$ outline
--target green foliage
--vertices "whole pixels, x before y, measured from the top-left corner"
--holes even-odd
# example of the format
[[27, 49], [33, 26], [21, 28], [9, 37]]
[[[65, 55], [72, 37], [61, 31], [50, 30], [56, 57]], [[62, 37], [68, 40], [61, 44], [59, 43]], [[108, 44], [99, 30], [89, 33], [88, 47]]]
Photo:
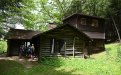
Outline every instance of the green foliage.
[[0, 53], [8, 51], [7, 50], [7, 42], [5, 41], [0, 41]]
[[39, 10], [39, 13], [42, 14], [40, 15], [45, 17], [43, 19], [45, 20], [43, 21], [50, 22], [62, 23], [62, 20], [64, 16], [65, 11], [66, 13], [67, 8], [69, 8], [69, 6], [72, 0], [60, 0], [62, 1], [58, 0], [50, 0], [52, 1], [46, 0], [38, 0], [38, 4], [40, 12]]
[[74, 13], [83, 13], [84, 14], [96, 16], [105, 17], [106, 13], [106, 10], [110, 3], [110, 1], [108, 0], [75, 0], [73, 1], [72, 1], [69, 10], [68, 8], [66, 14], [65, 12], [66, 15]]
[[[6, 26], [6, 25], [9, 26], [10, 24], [15, 24], [15, 23], [17, 21], [18, 18], [16, 16], [18, 16], [19, 14], [20, 13], [19, 8], [21, 7], [20, 2], [22, 2], [22, 0], [0, 0], [0, 16], [1, 16], [1, 20], [0, 20], [0, 23], [2, 23], [3, 24], [6, 23], [5, 25], [2, 26]], [[9, 25], [6, 24], [9, 24]], [[15, 17], [16, 17], [16, 18]], [[14, 21], [13, 21], [14, 20]]]

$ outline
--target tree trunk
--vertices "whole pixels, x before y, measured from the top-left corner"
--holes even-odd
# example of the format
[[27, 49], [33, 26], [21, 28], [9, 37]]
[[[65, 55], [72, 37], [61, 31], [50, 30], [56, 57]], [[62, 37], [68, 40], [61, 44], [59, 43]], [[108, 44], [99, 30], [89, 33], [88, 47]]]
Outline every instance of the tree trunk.
[[112, 16], [113, 23], [117, 33], [120, 44], [121, 43], [121, 39], [120, 34], [115, 22], [114, 18]]

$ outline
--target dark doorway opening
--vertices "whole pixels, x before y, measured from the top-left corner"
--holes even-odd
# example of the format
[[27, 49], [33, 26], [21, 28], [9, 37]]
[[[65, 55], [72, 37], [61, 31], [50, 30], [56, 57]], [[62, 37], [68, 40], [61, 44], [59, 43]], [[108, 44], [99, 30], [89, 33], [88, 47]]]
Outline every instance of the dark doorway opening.
[[52, 39], [51, 49], [51, 53], [54, 54], [62, 54], [62, 52], [64, 48], [64, 40], [60, 39]]

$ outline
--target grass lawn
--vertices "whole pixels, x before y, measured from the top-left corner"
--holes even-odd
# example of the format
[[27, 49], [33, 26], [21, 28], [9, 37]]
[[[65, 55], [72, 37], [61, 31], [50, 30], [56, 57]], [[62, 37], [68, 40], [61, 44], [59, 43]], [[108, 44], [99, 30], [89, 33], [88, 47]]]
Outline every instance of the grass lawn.
[[36, 65], [31, 68], [26, 68], [22, 65], [14, 61], [6, 60], [0, 60], [0, 75], [121, 75], [121, 52], [120, 48], [121, 49], [119, 44], [108, 44], [110, 45], [106, 45], [106, 47], [107, 51], [97, 54], [92, 55], [91, 58], [87, 59], [73, 58], [43, 58], [42, 61], [41, 61]]

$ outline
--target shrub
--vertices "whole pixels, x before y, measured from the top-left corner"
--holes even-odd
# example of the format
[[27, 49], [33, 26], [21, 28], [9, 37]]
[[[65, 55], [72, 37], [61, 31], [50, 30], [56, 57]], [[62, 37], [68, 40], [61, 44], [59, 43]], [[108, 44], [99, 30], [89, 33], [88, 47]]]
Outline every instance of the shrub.
[[0, 41], [0, 53], [6, 52], [7, 50], [7, 42], [5, 41]]

